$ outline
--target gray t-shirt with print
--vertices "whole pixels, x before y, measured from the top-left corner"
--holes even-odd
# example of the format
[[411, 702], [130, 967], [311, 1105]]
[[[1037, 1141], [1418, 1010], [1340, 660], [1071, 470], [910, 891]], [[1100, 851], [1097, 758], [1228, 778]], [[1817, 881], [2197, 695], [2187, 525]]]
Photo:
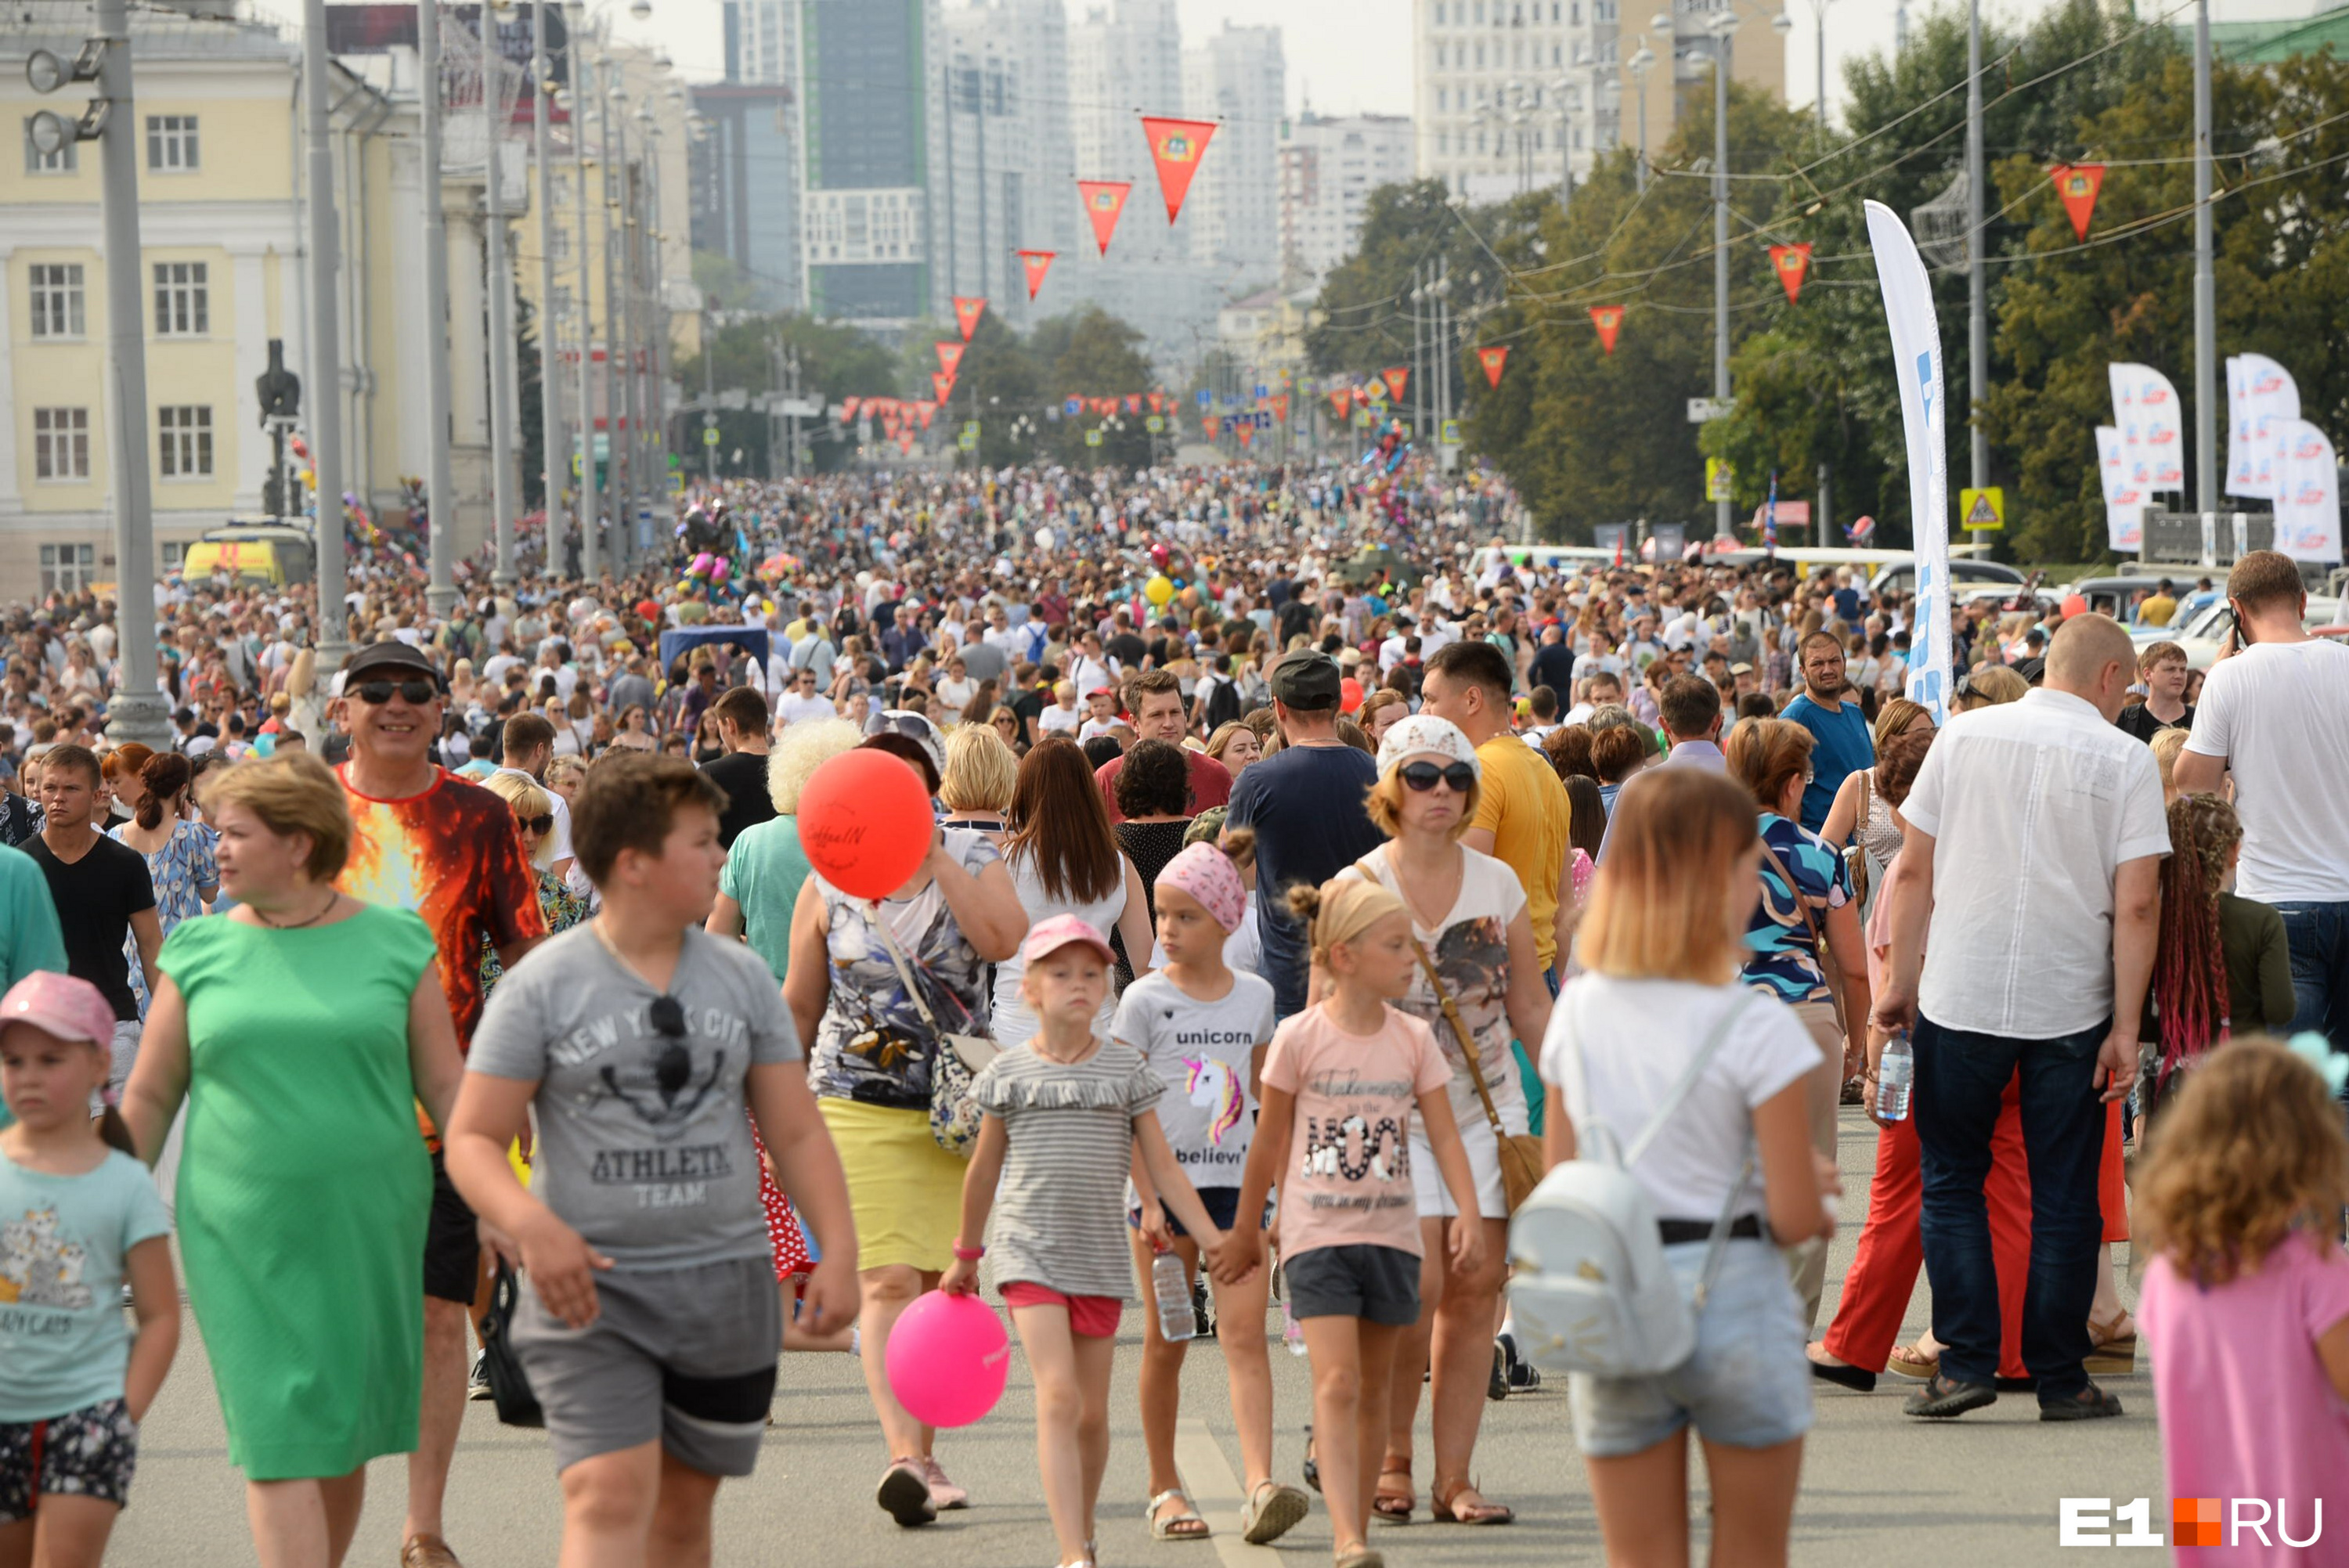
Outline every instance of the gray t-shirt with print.
[[685, 1033], [666, 1037], [654, 1026], [654, 1006], [661, 994], [612, 956], [589, 925], [557, 935], [507, 973], [494, 991], [471, 1046], [469, 1070], [536, 1082], [533, 1193], [621, 1268], [667, 1269], [768, 1254], [770, 1243], [759, 1195], [759, 1166], [747, 1114], [746, 1077], [750, 1065], [795, 1061], [802, 1055], [792, 1018], [764, 963], [746, 948], [688, 927], [668, 992], [680, 1004]]

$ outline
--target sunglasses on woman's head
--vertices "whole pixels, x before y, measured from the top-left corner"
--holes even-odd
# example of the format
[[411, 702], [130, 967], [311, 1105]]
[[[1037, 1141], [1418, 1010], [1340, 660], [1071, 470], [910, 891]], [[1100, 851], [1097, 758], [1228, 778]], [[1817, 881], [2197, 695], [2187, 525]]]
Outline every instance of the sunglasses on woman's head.
[[1465, 794], [1475, 783], [1475, 770], [1466, 762], [1455, 762], [1440, 766], [1432, 762], [1422, 761], [1405, 764], [1398, 770], [1404, 786], [1416, 792], [1431, 791], [1440, 780], [1455, 793]]
[[437, 684], [429, 678], [410, 677], [396, 681], [385, 679], [365, 681], [347, 688], [350, 694], [373, 706], [388, 705], [395, 692], [404, 700], [411, 705], [421, 706], [432, 701], [438, 695]]

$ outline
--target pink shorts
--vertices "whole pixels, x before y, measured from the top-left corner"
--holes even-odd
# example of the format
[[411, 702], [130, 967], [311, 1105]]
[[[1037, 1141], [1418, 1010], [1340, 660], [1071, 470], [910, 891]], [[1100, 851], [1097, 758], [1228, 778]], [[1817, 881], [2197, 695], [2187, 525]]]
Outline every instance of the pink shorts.
[[1084, 1337], [1113, 1337], [1118, 1329], [1123, 1305], [1119, 1300], [1106, 1297], [1066, 1295], [1041, 1284], [1014, 1281], [1000, 1287], [1005, 1305], [1014, 1309], [1030, 1306], [1056, 1305], [1067, 1309], [1071, 1334]]

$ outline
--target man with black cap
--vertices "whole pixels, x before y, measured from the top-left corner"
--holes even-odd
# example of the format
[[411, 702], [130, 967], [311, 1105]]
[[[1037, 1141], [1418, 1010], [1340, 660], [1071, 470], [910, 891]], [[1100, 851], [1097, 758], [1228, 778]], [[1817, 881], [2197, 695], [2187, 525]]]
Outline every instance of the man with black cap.
[[1234, 783], [1226, 827], [1254, 830], [1258, 876], [1257, 916], [1262, 949], [1260, 972], [1274, 986], [1277, 1017], [1304, 1010], [1309, 974], [1306, 932], [1287, 914], [1286, 890], [1297, 882], [1322, 883], [1385, 841], [1367, 814], [1366, 794], [1378, 777], [1374, 758], [1337, 736], [1341, 676], [1336, 662], [1319, 651], [1299, 651], [1282, 658], [1269, 676], [1274, 711], [1286, 742], [1281, 751], [1247, 768]]
[[[387, 640], [354, 653], [346, 663], [335, 716], [350, 738], [349, 759], [338, 769], [355, 824], [350, 853], [337, 888], [364, 902], [416, 911], [434, 933], [440, 974], [462, 1050], [484, 1010], [480, 959], [485, 940], [508, 971], [548, 934], [512, 811], [504, 799], [440, 768], [432, 758], [441, 727], [446, 687], [427, 653], [405, 643]], [[457, 1568], [458, 1561], [442, 1538], [442, 1499], [467, 1396], [466, 1316], [478, 1289], [480, 1258], [475, 1219], [443, 1172], [437, 1138], [429, 1127], [435, 1189], [422, 1263], [425, 1291], [424, 1378], [416, 1449], [410, 1453], [401, 1568]]]

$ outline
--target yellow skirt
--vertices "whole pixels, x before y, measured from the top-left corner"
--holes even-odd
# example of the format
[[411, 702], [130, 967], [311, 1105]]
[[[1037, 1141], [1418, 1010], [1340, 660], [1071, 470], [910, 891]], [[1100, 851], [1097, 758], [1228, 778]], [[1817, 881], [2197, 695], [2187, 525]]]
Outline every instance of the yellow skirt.
[[939, 1147], [931, 1137], [926, 1111], [874, 1106], [829, 1096], [817, 1101], [841, 1161], [851, 1198], [861, 1270], [897, 1265], [940, 1273], [950, 1264], [960, 1216], [962, 1187], [968, 1162]]

